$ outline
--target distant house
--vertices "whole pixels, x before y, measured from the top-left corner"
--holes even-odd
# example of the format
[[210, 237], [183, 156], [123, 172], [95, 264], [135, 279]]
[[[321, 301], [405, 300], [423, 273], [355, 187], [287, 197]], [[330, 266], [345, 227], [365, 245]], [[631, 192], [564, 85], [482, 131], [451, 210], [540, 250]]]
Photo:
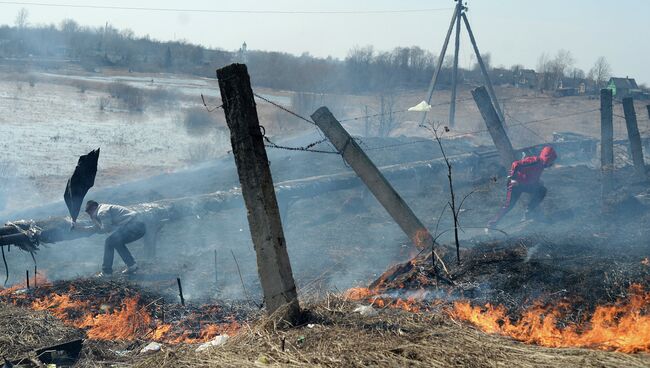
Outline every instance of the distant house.
[[538, 84], [538, 76], [536, 72], [531, 69], [519, 69], [515, 74], [514, 78], [515, 80], [515, 87], [520, 88], [535, 88]]
[[609, 81], [607, 88], [612, 90], [612, 94], [620, 98], [631, 96], [638, 93], [642, 92], [639, 88], [635, 80], [636, 79], [626, 77], [622, 78], [612, 77]]
[[585, 82], [581, 79], [576, 78], [560, 79], [558, 87], [555, 92], [555, 95], [559, 97], [563, 97], [579, 95], [584, 95], [586, 92], [586, 86]]
[[489, 73], [493, 84], [498, 86], [505, 85], [511, 85], [513, 80], [513, 74], [514, 74], [511, 70], [502, 68], [493, 68]]

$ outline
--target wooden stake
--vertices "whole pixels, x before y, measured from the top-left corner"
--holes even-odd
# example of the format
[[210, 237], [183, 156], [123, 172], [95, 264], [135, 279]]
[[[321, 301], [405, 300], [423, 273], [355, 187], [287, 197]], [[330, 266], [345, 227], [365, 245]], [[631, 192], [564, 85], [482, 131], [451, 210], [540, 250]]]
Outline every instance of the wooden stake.
[[184, 299], [182, 287], [181, 280], [180, 278], [177, 278], [177, 282], [180, 299], [182, 306], [185, 306], [185, 301]]
[[347, 162], [370, 190], [395, 221], [417, 247], [426, 247], [433, 244], [433, 238], [426, 228], [365, 153], [326, 107], [321, 107], [311, 116], [314, 121]]
[[29, 271], [30, 270], [26, 270], [26, 286], [28, 290], [30, 288]]
[[164, 299], [162, 299], [161, 306], [161, 320], [164, 325], [165, 322], [165, 303]]
[[628, 135], [631, 147], [633, 163], [637, 177], [641, 180], [647, 180], [641, 140], [638, 128], [636, 115], [633, 98], [628, 97], [623, 99], [623, 107]]
[[601, 132], [601, 150], [600, 154], [601, 158], [601, 197], [604, 204], [611, 192], [613, 183], [612, 181], [612, 177], [614, 166], [613, 139], [613, 114], [612, 101], [613, 99], [612, 90], [605, 88], [600, 91]]
[[215, 281], [215, 286], [218, 286], [218, 275], [217, 258], [217, 251], [215, 248], [214, 253], [214, 263]]
[[264, 297], [264, 302], [270, 315], [282, 308], [278, 318], [293, 324], [298, 321], [301, 313], [284, 235], [272, 178], [263, 138], [263, 131], [260, 126], [249, 76], [245, 64], [233, 64], [217, 70], [217, 73], [226, 121], [231, 133], [232, 150], [237, 168], [247, 212], [249, 227], [257, 258], [258, 271]]
[[472, 95], [479, 109], [494, 143], [500, 155], [502, 165], [507, 169], [509, 169], [512, 163], [516, 158], [512, 145], [494, 108], [489, 95], [485, 87], [480, 87], [472, 90]]
[[34, 280], [33, 285], [34, 283], [34, 288], [38, 287], [37, 286], [37, 265], [34, 265]]

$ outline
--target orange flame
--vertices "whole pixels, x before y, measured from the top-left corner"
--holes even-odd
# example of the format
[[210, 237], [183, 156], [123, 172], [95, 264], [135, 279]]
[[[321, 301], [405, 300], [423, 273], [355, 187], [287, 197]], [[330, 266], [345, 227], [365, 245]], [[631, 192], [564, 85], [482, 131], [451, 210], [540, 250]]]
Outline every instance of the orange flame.
[[[6, 288], [0, 288], [0, 296], [8, 296], [15, 293], [16, 291], [27, 288], [27, 284], [26, 280], [22, 281], [22, 282], [15, 284], [10, 287]], [[36, 286], [42, 286], [50, 283], [43, 271], [39, 271], [39, 272], [36, 276], [36, 278], [30, 277], [30, 285], [32, 288], [35, 286], [34, 281], [36, 282]]]
[[563, 305], [551, 308], [546, 308], [540, 305], [536, 305], [526, 310], [518, 321], [511, 322], [505, 307], [487, 304], [484, 308], [471, 306], [469, 302], [455, 302], [453, 310], [449, 312], [454, 317], [468, 321], [486, 332], [502, 334], [523, 342], [552, 347], [586, 347], [630, 353], [650, 350], [650, 292], [644, 292], [640, 285], [633, 285], [630, 289], [631, 297], [626, 301], [619, 301], [613, 305], [607, 306], [597, 306], [594, 312], [587, 323], [579, 325], [570, 325], [564, 328], [558, 328], [558, 321], [567, 307]]
[[146, 308], [140, 307], [138, 297], [124, 299], [122, 305], [109, 312], [110, 307], [102, 308], [95, 312], [89, 302], [74, 300], [67, 294], [52, 294], [44, 298], [33, 301], [31, 307], [35, 310], [46, 310], [69, 325], [86, 330], [88, 338], [98, 340], [119, 340], [130, 341], [138, 339], [143, 339], [174, 344], [183, 343], [198, 343], [208, 341], [219, 335], [227, 333], [232, 336], [237, 333], [241, 326], [237, 321], [232, 320], [226, 323], [220, 324], [212, 323], [204, 324], [198, 334], [185, 330], [180, 330], [171, 324], [164, 324], [154, 319], [147, 313]]
[[404, 310], [409, 312], [416, 313], [421, 311], [418, 301], [418, 297], [421, 293], [418, 293], [405, 299], [401, 298], [390, 298], [382, 295], [378, 290], [361, 287], [356, 287], [347, 290], [343, 295], [344, 298], [353, 301], [365, 301], [380, 308], [385, 308], [385, 307]]

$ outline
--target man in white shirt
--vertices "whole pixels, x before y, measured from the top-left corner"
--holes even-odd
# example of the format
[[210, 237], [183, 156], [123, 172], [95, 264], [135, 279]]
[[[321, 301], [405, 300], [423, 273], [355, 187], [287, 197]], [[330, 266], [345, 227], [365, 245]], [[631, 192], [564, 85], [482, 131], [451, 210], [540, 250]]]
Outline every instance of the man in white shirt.
[[143, 237], [146, 232], [146, 228], [145, 224], [137, 219], [137, 213], [119, 205], [105, 204], [100, 204], [90, 199], [86, 204], [85, 212], [89, 215], [93, 223], [92, 227], [85, 229], [88, 230], [103, 233], [111, 233], [105, 240], [104, 252], [102, 270], [98, 276], [103, 277], [111, 277], [113, 270], [114, 254], [116, 250], [128, 268], [122, 271], [123, 274], [131, 274], [137, 271], [138, 266], [126, 245], [135, 241]]

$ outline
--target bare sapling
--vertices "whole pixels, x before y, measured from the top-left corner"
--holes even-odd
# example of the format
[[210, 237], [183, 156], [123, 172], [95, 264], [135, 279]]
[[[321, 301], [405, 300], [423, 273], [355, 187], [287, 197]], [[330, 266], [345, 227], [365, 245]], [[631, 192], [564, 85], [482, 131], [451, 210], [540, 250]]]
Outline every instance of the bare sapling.
[[[429, 126], [420, 125], [423, 127], [431, 131], [439, 147], [447, 168], [447, 174], [450, 192], [450, 200], [447, 204], [451, 210], [454, 226], [454, 237], [456, 249], [457, 263], [460, 264], [460, 246], [458, 233], [459, 227], [459, 215], [462, 204], [467, 197], [467, 195], [461, 203], [461, 206], [456, 207], [456, 198], [453, 183], [452, 166], [447, 156], [441, 141], [441, 136], [438, 132], [439, 126], [437, 128], [432, 122]], [[444, 133], [449, 132], [449, 127], [444, 126]]]

